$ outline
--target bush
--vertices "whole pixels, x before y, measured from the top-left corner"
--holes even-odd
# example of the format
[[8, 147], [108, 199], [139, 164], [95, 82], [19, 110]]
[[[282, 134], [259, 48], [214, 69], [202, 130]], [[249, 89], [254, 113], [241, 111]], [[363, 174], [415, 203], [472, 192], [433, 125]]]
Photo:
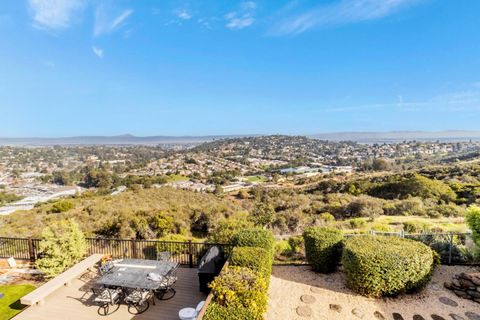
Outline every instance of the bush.
[[292, 249], [287, 240], [281, 240], [275, 242], [274, 249], [275, 257], [278, 258], [282, 256], [287, 256], [291, 255], [292, 251]]
[[342, 261], [347, 281], [347, 286], [358, 293], [371, 297], [390, 296], [405, 292], [411, 292], [419, 289], [426, 285], [430, 279], [435, 265], [433, 251], [427, 246], [417, 241], [395, 237], [375, 236], [360, 236], [347, 239], [343, 252]]
[[403, 230], [408, 233], [417, 233], [428, 232], [430, 229], [430, 224], [426, 222], [411, 220], [412, 221], [407, 221], [403, 222]]
[[271, 231], [257, 228], [252, 228], [250, 229], [245, 229], [240, 231], [233, 236], [233, 240], [232, 242], [234, 246], [243, 247], [259, 247], [265, 249], [273, 254], [274, 246], [274, 238]]
[[477, 246], [480, 247], [480, 207], [474, 206], [470, 206], [467, 212], [466, 220], [469, 227], [472, 231], [472, 236]]
[[262, 319], [262, 317], [253, 313], [250, 309], [240, 306], [227, 307], [220, 305], [215, 302], [211, 302], [208, 306], [205, 314], [203, 318], [205, 320], [258, 320]]
[[364, 219], [360, 218], [353, 218], [348, 221], [349, 224], [352, 229], [358, 229], [362, 228], [366, 226], [366, 221]]
[[256, 319], [261, 319], [262, 315], [267, 309], [267, 286], [264, 278], [257, 273], [245, 267], [232, 266], [224, 269], [220, 275], [215, 278], [210, 285], [212, 292], [214, 301], [218, 304], [229, 309], [232, 308], [246, 308], [250, 310]]
[[336, 268], [341, 256], [343, 236], [342, 232], [336, 229], [330, 228], [311, 227], [306, 229], [303, 235], [305, 245], [306, 257], [307, 260], [312, 266], [315, 271], [325, 273], [333, 272]]
[[288, 239], [288, 243], [290, 246], [293, 253], [302, 253], [304, 250], [304, 241], [303, 236], [293, 236]]
[[272, 269], [272, 254], [268, 251], [262, 248], [252, 247], [235, 247], [232, 251], [230, 259], [230, 265], [242, 267], [246, 267], [254, 271], [263, 276], [268, 283]]
[[54, 277], [81, 260], [85, 256], [87, 249], [86, 241], [84, 236], [77, 223], [72, 220], [68, 220], [46, 227], [42, 233], [42, 239], [39, 245], [39, 255], [41, 258], [37, 260], [36, 264], [37, 268], [44, 272], [47, 277]]
[[74, 208], [74, 203], [70, 201], [66, 200], [61, 200], [63, 201], [59, 201], [53, 204], [51, 208], [48, 212], [51, 213], [62, 213], [70, 210]]

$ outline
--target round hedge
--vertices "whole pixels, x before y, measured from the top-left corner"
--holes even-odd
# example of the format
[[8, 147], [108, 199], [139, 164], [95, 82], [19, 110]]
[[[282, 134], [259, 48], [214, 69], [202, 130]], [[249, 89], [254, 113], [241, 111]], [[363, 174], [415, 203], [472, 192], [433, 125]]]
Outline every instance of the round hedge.
[[325, 273], [329, 273], [335, 271], [336, 267], [340, 261], [342, 248], [343, 234], [340, 230], [331, 228], [317, 227], [310, 227], [305, 230], [303, 234], [305, 248], [306, 258], [309, 264], [311, 264], [314, 271]]
[[345, 243], [342, 258], [343, 265], [348, 287], [361, 294], [369, 297], [392, 296], [400, 293], [416, 291], [426, 285], [430, 279], [435, 265], [433, 251], [427, 246], [417, 241], [395, 237], [377, 236], [357, 236], [348, 239]]

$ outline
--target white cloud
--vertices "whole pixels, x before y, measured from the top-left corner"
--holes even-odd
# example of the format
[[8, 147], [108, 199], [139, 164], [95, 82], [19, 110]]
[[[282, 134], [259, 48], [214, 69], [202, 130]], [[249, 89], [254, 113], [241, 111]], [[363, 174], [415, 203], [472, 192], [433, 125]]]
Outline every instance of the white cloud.
[[98, 58], [102, 59], [104, 56], [104, 50], [95, 46], [92, 46], [92, 50], [93, 52]]
[[104, 6], [99, 6], [96, 11], [95, 15], [94, 32], [94, 36], [98, 36], [110, 33], [121, 27], [131, 15], [134, 11], [132, 9], [128, 9], [124, 10], [119, 14], [115, 16], [112, 16], [109, 9]]
[[233, 11], [228, 13], [223, 17], [227, 20], [226, 27], [235, 30], [239, 30], [251, 26], [255, 21], [254, 15], [257, 6], [255, 2], [249, 1], [240, 3], [240, 11]]
[[84, 0], [28, 0], [29, 7], [31, 11], [34, 26], [41, 29], [48, 29], [52, 30], [57, 29], [64, 29], [70, 26], [72, 18], [85, 7], [86, 1]]
[[366, 21], [384, 18], [399, 11], [424, 0], [340, 0], [333, 4], [317, 6], [301, 13], [284, 18], [271, 29], [270, 34], [277, 35], [295, 35], [317, 27], [328, 25], [337, 25], [361, 22]]
[[177, 17], [183, 20], [190, 20], [192, 18], [192, 14], [187, 11], [188, 10], [183, 9], [182, 10], [178, 10], [176, 13]]

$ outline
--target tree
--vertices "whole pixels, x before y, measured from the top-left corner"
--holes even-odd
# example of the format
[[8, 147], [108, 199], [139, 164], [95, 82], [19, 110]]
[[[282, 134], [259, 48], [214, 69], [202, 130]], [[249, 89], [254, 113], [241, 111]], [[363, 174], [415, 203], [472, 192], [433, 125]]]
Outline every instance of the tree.
[[470, 206], [467, 211], [466, 220], [469, 227], [472, 231], [472, 236], [477, 246], [480, 248], [480, 207], [474, 206]]
[[260, 202], [261, 203], [257, 203], [250, 215], [250, 219], [254, 224], [258, 226], [265, 227], [269, 225], [269, 224], [273, 222], [275, 215], [275, 211], [272, 205], [266, 203]]
[[67, 185], [71, 184], [71, 179], [69, 173], [63, 170], [61, 171], [55, 171], [53, 174], [52, 180], [54, 184], [63, 185]]
[[75, 221], [71, 219], [45, 227], [42, 233], [42, 240], [39, 245], [39, 253], [41, 257], [36, 263], [37, 267], [46, 274], [47, 277], [54, 277], [81, 260], [86, 255], [86, 241], [84, 235]]

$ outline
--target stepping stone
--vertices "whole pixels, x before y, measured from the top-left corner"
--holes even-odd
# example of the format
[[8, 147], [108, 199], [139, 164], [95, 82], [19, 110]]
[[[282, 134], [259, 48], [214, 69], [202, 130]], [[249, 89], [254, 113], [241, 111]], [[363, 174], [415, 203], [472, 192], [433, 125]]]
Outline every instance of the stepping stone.
[[306, 306], [299, 306], [301, 307], [297, 307], [296, 311], [297, 315], [301, 316], [302, 317], [311, 317], [312, 313], [312, 311], [310, 307]]
[[403, 316], [401, 314], [397, 313], [393, 313], [392, 315], [394, 320], [404, 320]]
[[335, 311], [339, 313], [343, 310], [342, 309], [341, 305], [335, 304], [330, 304], [329, 306], [330, 310], [331, 310]]
[[416, 314], [413, 316], [413, 320], [426, 320], [423, 316]]
[[472, 312], [466, 312], [465, 315], [469, 320], [480, 320], [480, 315], [476, 313]]
[[322, 289], [317, 287], [312, 287], [314, 286], [310, 287], [310, 291], [313, 293], [322, 293]]
[[364, 313], [360, 310], [356, 308], [351, 311], [353, 315], [354, 315], [358, 318], [362, 319], [364, 317]]
[[375, 318], [381, 320], [385, 320], [385, 316], [380, 312], [379, 311], [375, 311], [374, 314]]
[[454, 320], [465, 320], [465, 318], [455, 314], [451, 313], [448, 315]]
[[434, 291], [439, 291], [441, 289], [439, 285], [437, 284], [431, 284], [427, 286], [429, 287], [427, 288], [429, 288]]
[[440, 296], [439, 301], [442, 303], [449, 306], [456, 307], [458, 306], [458, 303], [455, 301], [447, 297], [441, 297]]
[[307, 304], [311, 304], [315, 302], [316, 301], [315, 297], [314, 297], [310, 295], [302, 295], [300, 299], [303, 302]]
[[446, 320], [446, 319], [438, 315], [434, 314], [432, 314], [431, 317], [433, 320]]

